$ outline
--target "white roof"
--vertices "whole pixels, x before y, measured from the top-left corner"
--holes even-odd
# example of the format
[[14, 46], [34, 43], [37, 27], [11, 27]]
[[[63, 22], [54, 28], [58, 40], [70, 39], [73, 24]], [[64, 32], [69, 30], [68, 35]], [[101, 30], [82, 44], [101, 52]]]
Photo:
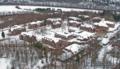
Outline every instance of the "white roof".
[[108, 24], [116, 24], [114, 22], [110, 21], [104, 21]]
[[69, 20], [70, 24], [71, 23], [81, 24], [82, 23], [74, 20]]
[[55, 43], [60, 42], [58, 41], [62, 39], [51, 36], [45, 36], [44, 38], [51, 40], [53, 40]]
[[[87, 47], [87, 45], [81, 45], [77, 44], [73, 44], [68, 46], [64, 49], [68, 49], [63, 51], [65, 52], [59, 57], [61, 60], [65, 60], [71, 57], [72, 57], [73, 54], [77, 54], [78, 53], [83, 49]], [[66, 50], [68, 50], [72, 51], [70, 52]]]
[[54, 21], [58, 21], [62, 19], [60, 18], [48, 18], [47, 20]]
[[78, 16], [83, 16], [85, 18], [89, 18], [89, 16], [87, 15], [80, 15]]
[[34, 33], [33, 31], [28, 31], [30, 32], [22, 32], [21, 35], [27, 35], [31, 37], [35, 34]]
[[86, 39], [92, 36], [94, 36], [95, 33], [87, 32], [88, 31], [84, 31], [80, 33], [78, 38], [81, 39]]
[[93, 25], [85, 23], [81, 24], [81, 27], [92, 28], [93, 30], [94, 26]]
[[11, 31], [13, 31], [15, 29], [23, 29], [24, 28], [23, 25], [15, 25], [11, 27]]
[[93, 23], [96, 25], [104, 27], [108, 27], [108, 25], [106, 23], [104, 19], [103, 19], [98, 23]]
[[118, 22], [117, 24], [115, 24], [114, 28], [109, 28], [109, 31], [113, 31], [119, 27], [120, 25]]
[[100, 17], [93, 17], [93, 19], [103, 19]]
[[58, 32], [56, 33], [67, 38], [68, 37], [72, 35], [73, 35], [73, 33], [65, 32]]
[[107, 23], [108, 24], [114, 24], [114, 22], [109, 21], [105, 21], [104, 17], [99, 23], [94, 23], [94, 25], [96, 25], [104, 27], [108, 27]]
[[71, 51], [71, 52], [75, 54], [79, 52], [81, 48], [82, 49], [84, 47], [78, 44], [73, 44], [68, 46], [67, 45], [66, 49]]
[[58, 24], [61, 24], [60, 21], [57, 21], [52, 23], [55, 25]]
[[69, 29], [72, 30], [74, 30], [76, 32], [80, 32], [81, 31], [80, 28], [75, 27], [71, 27], [70, 25]]
[[29, 23], [31, 24], [39, 24], [43, 22], [44, 21], [36, 21], [34, 22]]

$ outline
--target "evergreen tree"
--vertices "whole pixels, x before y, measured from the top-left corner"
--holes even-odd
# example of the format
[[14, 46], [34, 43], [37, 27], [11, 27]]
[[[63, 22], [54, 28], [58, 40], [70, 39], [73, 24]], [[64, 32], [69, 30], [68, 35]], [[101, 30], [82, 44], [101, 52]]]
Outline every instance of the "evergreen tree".
[[33, 45], [33, 46], [39, 49], [42, 49], [43, 47], [42, 43], [38, 42]]
[[2, 30], [1, 36], [4, 38], [5, 38], [5, 34]]
[[79, 55], [76, 55], [76, 61], [78, 64], [80, 60]]

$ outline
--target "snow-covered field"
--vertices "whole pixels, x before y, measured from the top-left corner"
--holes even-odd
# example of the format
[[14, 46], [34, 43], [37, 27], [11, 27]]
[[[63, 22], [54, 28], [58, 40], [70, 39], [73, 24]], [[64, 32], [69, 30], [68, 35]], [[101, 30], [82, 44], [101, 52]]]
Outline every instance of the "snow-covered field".
[[0, 12], [13, 12], [22, 11], [21, 9], [17, 9], [15, 6], [7, 5], [9, 6], [5, 5], [6, 6], [2, 5], [4, 6], [0, 5]]
[[23, 9], [18, 9], [17, 10], [16, 5], [0, 5], [0, 12], [12, 12], [23, 11], [24, 9], [31, 10], [35, 9], [36, 8], [49, 8], [57, 10], [57, 9], [61, 9], [63, 11], [78, 11], [85, 12], [83, 11], [96, 12], [102, 12], [99, 10], [94, 10], [82, 9], [68, 8], [59, 7], [55, 7], [43, 6], [26, 6], [20, 5], [19, 7]]

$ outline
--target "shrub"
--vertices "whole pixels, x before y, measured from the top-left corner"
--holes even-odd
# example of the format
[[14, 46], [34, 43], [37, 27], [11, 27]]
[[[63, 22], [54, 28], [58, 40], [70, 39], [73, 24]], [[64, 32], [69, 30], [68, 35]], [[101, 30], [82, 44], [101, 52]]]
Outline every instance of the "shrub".
[[37, 8], [33, 11], [42, 12], [47, 12], [52, 10], [49, 8]]
[[33, 45], [33, 46], [37, 48], [42, 49], [43, 46], [42, 43], [38, 42]]
[[113, 17], [115, 21], [120, 21], [120, 15], [118, 15], [114, 14]]

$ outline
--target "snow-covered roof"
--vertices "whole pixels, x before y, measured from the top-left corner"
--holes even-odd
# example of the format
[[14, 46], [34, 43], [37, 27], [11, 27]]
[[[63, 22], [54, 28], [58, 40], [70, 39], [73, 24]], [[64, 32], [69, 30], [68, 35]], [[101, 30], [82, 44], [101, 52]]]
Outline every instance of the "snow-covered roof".
[[73, 44], [68, 46], [64, 49], [70, 50], [72, 53], [76, 54], [85, 46], [82, 46], [78, 44]]
[[110, 21], [104, 21], [108, 24], [116, 24], [114, 22]]
[[34, 35], [34, 32], [32, 31], [28, 31], [30, 32], [22, 32], [21, 35], [26, 35], [30, 36], [30, 37]]
[[[68, 46], [64, 49], [68, 49], [63, 51], [65, 52], [59, 57], [59, 59], [64, 61], [65, 60], [80, 52], [82, 50], [88, 46], [86, 45], [81, 45], [77, 44], [73, 44]], [[68, 50], [69, 50], [69, 51], [68, 52]], [[71, 52], [70, 53], [70, 51], [71, 51]]]
[[53, 22], [54, 25], [61, 24], [60, 21], [55, 21], [57, 22]]
[[81, 24], [81, 22], [74, 20], [69, 20], [69, 23], [72, 23]]
[[99, 17], [93, 17], [93, 19], [100, 19], [101, 20], [103, 18]]
[[81, 30], [80, 29], [76, 27], [71, 27], [71, 26], [67, 29], [74, 30], [76, 32], [80, 32]]
[[55, 21], [61, 21], [61, 18], [49, 18], [46, 20]]
[[88, 31], [84, 31], [80, 33], [78, 39], [88, 39], [90, 37], [95, 35], [95, 33], [87, 32]]
[[81, 27], [92, 28], [93, 30], [94, 26], [93, 25], [85, 23], [81, 24]]
[[56, 43], [60, 41], [62, 39], [58, 38], [49, 36], [50, 37], [44, 36], [46, 37], [42, 37], [51, 41], [54, 41]]
[[108, 27], [108, 26], [105, 21], [105, 19], [102, 19], [100, 22], [96, 23], [93, 24], [96, 25], [104, 27]]
[[115, 24], [114, 28], [109, 28], [109, 31], [113, 31], [117, 29], [120, 25], [118, 22], [117, 24]]
[[91, 16], [85, 15], [77, 15], [79, 16], [83, 16], [85, 18], [89, 18]]
[[59, 32], [55, 33], [58, 34], [67, 38], [68, 38], [68, 37], [73, 35], [73, 33], [65, 32]]
[[108, 24], [114, 24], [114, 22], [109, 21], [105, 21], [104, 17], [100, 22], [96, 23], [93, 24], [96, 25], [104, 27], [108, 27], [107, 23]]
[[23, 29], [23, 25], [15, 25], [10, 28], [12, 32], [14, 29]]
[[36, 21], [34, 22], [29, 23], [31, 24], [39, 24], [43, 22], [44, 21]]

